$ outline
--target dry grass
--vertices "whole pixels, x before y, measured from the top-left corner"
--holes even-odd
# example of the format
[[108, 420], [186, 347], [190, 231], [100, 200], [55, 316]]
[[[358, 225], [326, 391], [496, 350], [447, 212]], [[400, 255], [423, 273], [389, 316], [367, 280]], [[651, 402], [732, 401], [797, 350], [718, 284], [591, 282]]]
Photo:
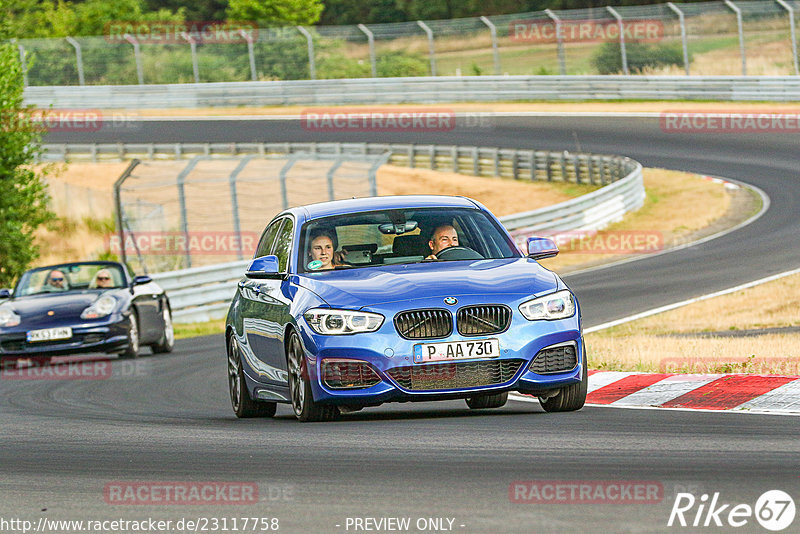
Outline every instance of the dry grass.
[[[613, 224], [593, 237], [589, 238], [589, 242], [614, 242], [607, 238], [613, 235], [637, 234], [660, 239], [660, 246], [652, 252], [671, 247], [685, 240], [690, 234], [708, 226], [716, 220], [725, 215], [731, 204], [730, 196], [721, 185], [682, 172], [649, 168], [644, 170], [644, 180], [647, 196], [644, 206], [636, 212], [627, 215], [623, 221]], [[586, 246], [587, 240], [573, 242], [568, 246], [561, 246], [561, 253], [554, 258], [542, 261], [543, 265], [558, 272], [567, 272], [589, 265], [631, 257], [629, 250], [619, 250], [620, 253], [590, 254], [585, 252], [595, 249]]]
[[686, 334], [794, 326], [800, 325], [800, 275], [795, 275], [734, 293], [699, 302], [660, 314], [628, 323], [603, 331], [586, 335], [590, 364], [595, 368], [621, 370], [701, 372], [737, 372], [800, 374], [800, 334], [793, 333], [738, 337], [720, 337], [692, 336]]

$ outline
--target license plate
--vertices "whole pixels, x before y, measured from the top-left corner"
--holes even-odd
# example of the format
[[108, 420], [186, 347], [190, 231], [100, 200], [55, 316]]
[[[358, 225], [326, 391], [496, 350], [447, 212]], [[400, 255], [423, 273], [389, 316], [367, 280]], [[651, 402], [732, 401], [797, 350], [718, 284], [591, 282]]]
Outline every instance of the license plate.
[[486, 339], [482, 340], [460, 341], [423, 344], [414, 346], [414, 363], [423, 363], [437, 361], [445, 361], [469, 359], [482, 358], [493, 358], [499, 356], [499, 340], [495, 339]]
[[27, 332], [27, 342], [39, 342], [66, 339], [70, 339], [73, 335], [71, 327], [61, 327], [59, 328], [55, 328], [35, 330]]

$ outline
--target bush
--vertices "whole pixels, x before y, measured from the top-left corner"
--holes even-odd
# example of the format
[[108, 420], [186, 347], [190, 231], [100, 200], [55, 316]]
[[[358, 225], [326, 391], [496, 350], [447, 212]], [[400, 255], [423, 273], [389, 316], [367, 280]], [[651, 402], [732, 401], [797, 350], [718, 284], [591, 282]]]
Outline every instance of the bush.
[[[682, 48], [678, 45], [652, 45], [635, 42], [626, 43], [626, 52], [629, 69], [631, 73], [639, 73], [646, 67], [654, 68], [671, 65], [683, 66], [683, 57]], [[592, 58], [592, 63], [597, 70], [599, 74], [614, 74], [622, 72], [621, 50], [619, 42], [610, 42], [602, 45]]]

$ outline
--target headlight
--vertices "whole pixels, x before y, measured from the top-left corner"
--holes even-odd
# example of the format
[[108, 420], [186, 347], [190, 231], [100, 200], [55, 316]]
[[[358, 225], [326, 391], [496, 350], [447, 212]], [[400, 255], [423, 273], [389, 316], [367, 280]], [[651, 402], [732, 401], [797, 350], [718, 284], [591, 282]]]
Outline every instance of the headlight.
[[331, 335], [335, 335], [350, 334], [375, 331], [381, 326], [384, 320], [384, 316], [373, 313], [331, 309], [316, 308], [310, 310], [304, 314], [304, 317], [311, 328], [318, 334]]
[[552, 320], [568, 318], [575, 314], [575, 302], [574, 297], [569, 290], [563, 290], [528, 301], [519, 306], [520, 311], [526, 319], [533, 321], [536, 320]]
[[81, 315], [81, 318], [86, 319], [94, 319], [107, 316], [113, 311], [116, 305], [116, 300], [112, 297], [107, 295], [101, 297], [91, 305], [84, 310]]
[[11, 327], [19, 325], [21, 320], [19, 316], [11, 309], [7, 307], [0, 307], [0, 327]]

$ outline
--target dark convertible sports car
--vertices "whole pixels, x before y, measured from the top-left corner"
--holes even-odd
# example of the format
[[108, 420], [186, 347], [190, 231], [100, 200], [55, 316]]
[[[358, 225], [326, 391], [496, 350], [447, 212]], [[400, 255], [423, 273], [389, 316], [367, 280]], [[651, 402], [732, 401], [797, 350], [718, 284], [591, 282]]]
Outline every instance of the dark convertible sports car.
[[0, 290], [0, 357], [4, 363], [15, 363], [19, 359], [32, 359], [46, 363], [54, 356], [93, 352], [118, 353], [123, 357], [136, 357], [142, 345], [149, 345], [154, 353], [169, 352], [173, 349], [174, 339], [170, 307], [166, 293], [148, 276], [132, 276], [123, 264], [106, 261], [96, 261], [55, 265], [29, 270], [21, 276], [12, 292], [7, 289]]
[[511, 390], [537, 396], [544, 410], [555, 412], [581, 409], [587, 395], [587, 371], [579, 303], [564, 281], [540, 265], [537, 260], [555, 255], [559, 251], [551, 239], [531, 237], [524, 256], [500, 222], [479, 203], [462, 197], [410, 196], [344, 200], [293, 208], [280, 213], [267, 227], [230, 307], [226, 327], [229, 386], [234, 412], [240, 417], [274, 416], [277, 402], [290, 403], [300, 421], [329, 420], [343, 413], [387, 402], [465, 399], [470, 409], [503, 407]]

